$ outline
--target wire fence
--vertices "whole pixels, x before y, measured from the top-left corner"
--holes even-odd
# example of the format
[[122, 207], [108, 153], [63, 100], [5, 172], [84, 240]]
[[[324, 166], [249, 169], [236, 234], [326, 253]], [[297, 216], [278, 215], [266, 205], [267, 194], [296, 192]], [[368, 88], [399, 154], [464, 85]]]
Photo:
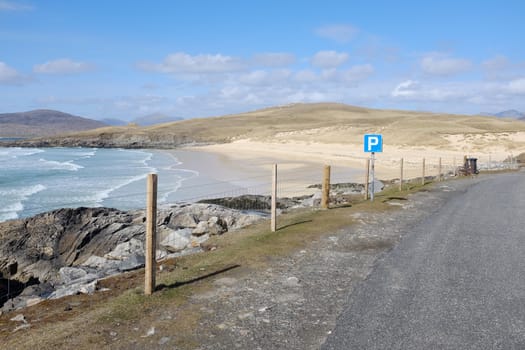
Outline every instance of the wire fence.
[[[272, 187], [272, 177], [269, 163], [268, 170], [262, 170], [260, 175], [248, 177], [217, 181], [211, 176], [204, 180], [195, 177], [185, 182], [163, 186], [165, 193], [159, 193], [160, 199], [168, 192], [177, 193], [173, 202], [160, 203], [159, 208], [186, 208], [188, 203], [208, 203], [235, 209], [249, 214], [253, 212], [269, 215], [271, 209]], [[381, 157], [375, 160], [375, 178], [377, 182], [376, 191], [381, 190], [385, 185], [398, 183], [402, 181], [413, 181], [456, 177], [465, 166], [464, 159], [451, 157], [403, 158]], [[306, 164], [279, 164], [277, 182], [277, 208], [279, 213], [287, 209], [299, 207], [319, 207], [321, 203], [323, 176], [323, 165]], [[361, 168], [344, 164], [336, 164], [331, 167], [330, 186], [330, 200], [336, 205], [344, 201], [345, 196], [364, 196], [367, 188], [365, 181], [366, 176], [365, 158]], [[37, 295], [40, 281], [34, 277], [27, 278], [19, 275], [17, 263], [11, 258], [3, 259], [0, 255], [0, 309], [10, 302], [12, 307], [16, 307], [16, 298], [24, 293], [30, 294], [27, 290], [33, 286]], [[182, 246], [198, 248], [206, 237], [192, 234], [202, 222], [206, 222], [208, 230], [215, 229], [222, 232], [234, 226], [235, 219], [224, 217], [218, 212], [197, 213], [188, 211], [189, 223], [185, 234], [173, 238], [173, 244], [182, 241]], [[507, 169], [518, 169], [519, 163], [511, 156], [504, 161], [493, 161], [489, 155], [477, 159], [477, 169], [484, 171], [497, 171]], [[145, 206], [146, 185], [144, 180], [144, 184], [127, 192], [117, 192], [106, 197], [115, 203], [142, 200]], [[12, 242], [19, 245], [19, 249], [26, 249], [26, 254], [31, 256], [30, 249], [38, 250], [32, 255], [33, 263], [50, 258], [46, 249], [33, 242]], [[56, 207], [67, 207], [90, 206], [90, 200], [83, 203], [77, 199], [58, 203]], [[34, 203], [26, 208], [35, 213], [47, 211], [50, 207]], [[83, 238], [87, 242], [94, 241], [98, 232], [94, 229]], [[32, 305], [32, 300], [24, 299], [25, 306]], [[129, 236], [143, 242], [136, 234]], [[40, 293], [44, 298], [50, 295]], [[4, 241], [10, 238], [3, 236]], [[117, 240], [113, 243], [124, 243]]]

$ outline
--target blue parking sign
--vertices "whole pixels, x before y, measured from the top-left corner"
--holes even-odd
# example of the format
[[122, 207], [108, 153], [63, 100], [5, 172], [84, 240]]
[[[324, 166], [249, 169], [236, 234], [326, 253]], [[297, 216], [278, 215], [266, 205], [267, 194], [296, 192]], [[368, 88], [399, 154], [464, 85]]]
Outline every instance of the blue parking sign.
[[364, 151], [369, 153], [372, 152], [376, 153], [384, 151], [383, 150], [383, 138], [381, 134], [365, 134], [364, 137]]

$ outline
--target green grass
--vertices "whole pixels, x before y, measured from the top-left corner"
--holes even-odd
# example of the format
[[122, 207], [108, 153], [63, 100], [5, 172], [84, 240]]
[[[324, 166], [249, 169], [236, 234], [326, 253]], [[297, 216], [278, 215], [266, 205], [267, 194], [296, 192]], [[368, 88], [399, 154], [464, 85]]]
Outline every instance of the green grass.
[[[386, 202], [394, 198], [405, 198], [412, 193], [427, 189], [431, 184], [408, 183], [400, 193], [394, 184], [376, 195], [374, 202], [364, 201], [363, 196], [355, 196], [351, 204], [326, 210], [312, 209], [295, 210], [278, 217], [278, 232], [271, 232], [268, 221], [261, 222], [245, 229], [210, 238], [206, 243], [207, 247], [216, 249], [159, 263], [164, 269], [157, 274], [157, 291], [151, 296], [143, 296], [144, 271], [137, 271], [107, 279], [100, 284], [113, 290], [113, 294], [96, 301], [91, 299], [86, 310], [80, 311], [74, 316], [66, 316], [61, 310], [55, 311], [64, 318], [35, 326], [28, 337], [21, 339], [9, 333], [2, 334], [2, 341], [13, 348], [17, 346], [45, 348], [68, 347], [73, 346], [78, 349], [91, 348], [96, 344], [109, 344], [112, 340], [109, 330], [116, 330], [122, 339], [135, 339], [140, 346], [147, 346], [148, 338], [143, 338], [137, 331], [143, 332], [153, 324], [165, 333], [177, 335], [176, 342], [182, 348], [191, 348], [198, 345], [198, 335], [193, 333], [204, 315], [198, 304], [190, 301], [191, 296], [213, 291], [213, 280], [225, 276], [239, 276], [249, 272], [265, 270], [276, 259], [289, 255], [307, 246], [314, 241], [352, 225], [352, 214], [358, 212], [380, 213], [397, 209]], [[159, 318], [165, 313], [176, 315], [176, 319], [163, 320]], [[97, 293], [94, 297], [101, 297], [102, 293]]]

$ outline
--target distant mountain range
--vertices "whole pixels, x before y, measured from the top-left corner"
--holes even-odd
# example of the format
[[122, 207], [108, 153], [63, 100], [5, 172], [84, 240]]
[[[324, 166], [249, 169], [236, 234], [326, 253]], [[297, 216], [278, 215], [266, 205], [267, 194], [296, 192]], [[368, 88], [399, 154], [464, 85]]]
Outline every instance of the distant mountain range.
[[73, 115], [53, 110], [33, 110], [33, 111], [13, 113], [6, 113], [0, 114], [0, 137], [19, 137], [24, 138], [48, 136], [53, 136], [72, 132], [76, 132], [94, 129], [108, 126], [108, 124], [102, 122]]
[[108, 125], [115, 126], [124, 126], [130, 124], [136, 124], [140, 126], [150, 126], [154, 125], [159, 124], [174, 122], [183, 120], [185, 118], [177, 117], [171, 117], [160, 113], [152, 114], [136, 118], [128, 122], [120, 119], [111, 118], [105, 119], [100, 120]]
[[152, 114], [137, 118], [131, 121], [131, 122], [136, 124], [140, 126], [149, 126], [157, 124], [169, 123], [183, 120], [183, 118], [179, 117], [171, 117], [163, 114], [157, 113], [153, 114]]
[[[128, 126], [110, 127], [99, 130], [87, 131], [65, 137], [51, 137], [44, 139], [13, 142], [14, 146], [38, 147], [45, 146], [84, 147], [161, 148], [175, 148], [182, 145], [189, 145], [227, 143], [240, 140], [250, 140], [250, 142], [287, 142], [352, 145], [361, 144], [364, 134], [380, 130], [390, 145], [399, 145], [403, 147], [419, 147], [423, 145], [430, 147], [444, 147], [451, 143], [442, 135], [459, 134], [473, 134], [525, 132], [525, 123], [514, 119], [491, 117], [485, 118], [469, 115], [456, 115], [409, 111], [379, 110], [334, 103], [318, 103], [316, 104], [296, 104], [285, 106], [272, 107], [240, 114], [209, 118], [195, 118], [172, 123], [143, 127]], [[475, 147], [484, 147], [493, 144], [492, 139], [487, 138], [482, 145], [475, 142]], [[517, 149], [522, 144], [502, 139], [502, 145], [506, 142]], [[243, 147], [241, 142], [238, 147]]]
[[130, 122], [118, 119], [111, 118], [100, 120], [96, 120], [85, 118], [54, 110], [46, 110], [42, 109], [25, 112], [9, 113], [0, 114], [0, 137], [5, 138], [26, 138], [45, 137], [100, 128], [110, 126], [125, 126], [131, 123], [141, 126], [149, 126], [157, 124], [168, 123], [183, 120], [183, 118], [177, 117], [171, 117], [161, 114], [153, 114], [134, 119]]
[[503, 118], [511, 118], [516, 119], [525, 120], [525, 113], [512, 109], [508, 110], [507, 110], [497, 113], [481, 113], [481, 115], [488, 116], [493, 116]]
[[124, 126], [130, 123], [123, 120], [114, 118], [104, 118], [106, 119], [101, 119], [100, 121], [111, 126]]

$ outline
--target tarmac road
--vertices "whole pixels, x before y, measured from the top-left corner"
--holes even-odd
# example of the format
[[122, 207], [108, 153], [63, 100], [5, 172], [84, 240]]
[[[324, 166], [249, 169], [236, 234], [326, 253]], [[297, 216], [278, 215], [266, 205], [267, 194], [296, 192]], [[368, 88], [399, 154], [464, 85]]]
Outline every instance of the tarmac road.
[[471, 186], [464, 192], [458, 191], [453, 194], [446, 205], [411, 229], [396, 247], [381, 258], [368, 278], [357, 287], [349, 298], [349, 304], [338, 318], [337, 324], [321, 349], [425, 349], [525, 349], [525, 172], [519, 172], [487, 177]]

